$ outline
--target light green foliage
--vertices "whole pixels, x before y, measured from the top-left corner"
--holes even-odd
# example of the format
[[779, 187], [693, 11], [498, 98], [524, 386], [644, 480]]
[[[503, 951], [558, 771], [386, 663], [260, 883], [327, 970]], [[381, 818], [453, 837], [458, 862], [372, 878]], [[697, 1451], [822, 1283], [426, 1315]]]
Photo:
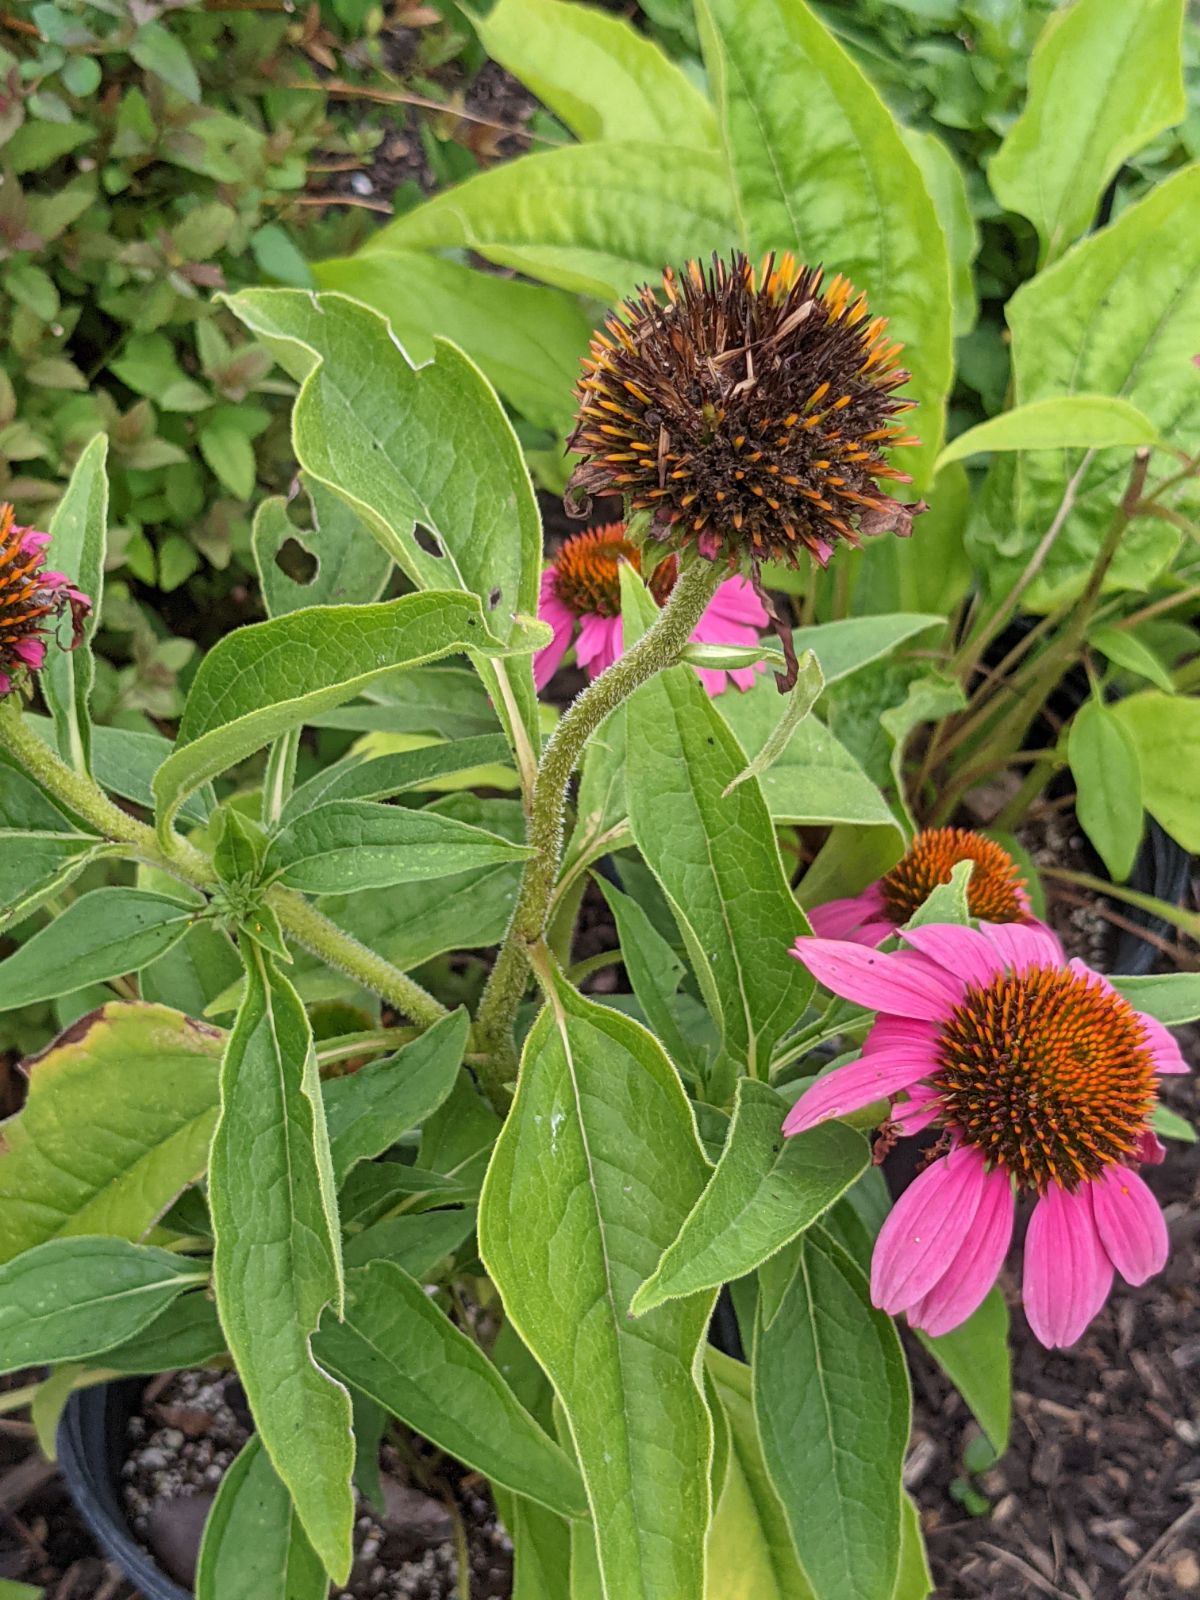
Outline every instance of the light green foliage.
[[970, 919], [968, 894], [974, 863], [967, 860], [958, 862], [952, 869], [949, 881], [937, 884], [907, 923], [905, 927], [917, 927], [927, 924], [946, 924], [967, 925]]
[[1048, 20], [1031, 58], [1028, 102], [989, 167], [990, 184], [1002, 205], [1033, 220], [1042, 242], [1042, 262], [1054, 260], [1089, 227], [1105, 187], [1126, 158], [1144, 147], [1155, 135], [1183, 120], [1187, 110], [1182, 77], [1181, 40], [1184, 0], [1142, 0], [1135, 6], [1124, 0], [1077, 0]]
[[695, 1071], [695, 1051], [683, 1037], [673, 1004], [686, 968], [671, 946], [656, 928], [643, 907], [633, 896], [623, 893], [604, 877], [597, 875], [596, 881], [614, 917], [623, 960], [634, 992], [640, 1002], [648, 1024], [676, 1066], [683, 1072]]
[[328, 1575], [305, 1535], [288, 1492], [257, 1437], [251, 1438], [223, 1477], [205, 1527], [197, 1569], [195, 1591], [197, 1600], [325, 1600], [329, 1586]]
[[1155, 428], [1135, 406], [1120, 398], [1098, 394], [1077, 393], [1067, 397], [1050, 397], [1010, 409], [962, 433], [940, 453], [938, 468], [980, 453], [1028, 450], [1054, 450], [1070, 447], [1101, 449], [1106, 447], [1152, 445], [1162, 443]]
[[[268, 615], [277, 616], [312, 605], [364, 604], [379, 600], [392, 570], [392, 561], [383, 547], [372, 543], [368, 530], [345, 502], [317, 483], [307, 484], [312, 526], [310, 530], [300, 530], [288, 515], [288, 502], [280, 496], [262, 501], [253, 522], [252, 545], [255, 564]], [[278, 565], [279, 552], [292, 541], [316, 561], [316, 572], [309, 583], [298, 583]]]
[[49, 527], [53, 566], [64, 573], [91, 602], [91, 609], [84, 623], [79, 647], [70, 653], [51, 648], [40, 681], [54, 720], [60, 754], [76, 771], [89, 771], [91, 755], [91, 731], [90, 700], [94, 677], [91, 643], [101, 612], [104, 566], [107, 544], [108, 486], [106, 471], [108, 439], [98, 434], [82, 452]]
[[139, 1332], [123, 1343], [104, 1349], [102, 1365], [104, 1369], [121, 1373], [138, 1374], [211, 1366], [225, 1351], [225, 1340], [213, 1301], [206, 1291], [186, 1293], [173, 1301]]
[[413, 1278], [394, 1262], [378, 1261], [347, 1274], [347, 1299], [344, 1320], [327, 1315], [315, 1342], [316, 1355], [328, 1368], [443, 1449], [510, 1490], [525, 1495], [563, 1515], [586, 1516], [583, 1487], [570, 1460], [521, 1405], [496, 1368], [465, 1333], [459, 1330]]
[[1192, 973], [1173, 973], [1164, 975], [1117, 977], [1113, 980], [1116, 987], [1135, 1007], [1169, 1026], [1177, 1026], [1200, 1019], [1200, 975]]
[[216, 1115], [221, 1035], [214, 1029], [160, 1006], [112, 1003], [73, 1026], [36, 1062], [24, 1107], [3, 1124], [0, 1148], [0, 1258], [5, 1261], [37, 1244], [62, 1235], [107, 1234], [133, 1241], [143, 1238], [179, 1191], [203, 1172]]
[[933, 1338], [918, 1332], [919, 1341], [936, 1358], [968, 1404], [998, 1456], [1004, 1453], [1008, 1445], [1012, 1406], [1008, 1311], [1001, 1290], [993, 1288], [973, 1315], [949, 1333]]
[[788, 1139], [781, 1132], [788, 1105], [766, 1084], [742, 1078], [738, 1084], [734, 1115], [721, 1159], [679, 1235], [635, 1297], [632, 1310], [639, 1315], [666, 1300], [700, 1291], [746, 1275], [811, 1225], [866, 1168], [870, 1154], [864, 1139], [848, 1127], [832, 1123]]
[[[1083, 704], [1071, 722], [1067, 744], [1067, 754], [1076, 786], [1076, 816], [1115, 882], [1124, 882], [1132, 869], [1143, 832], [1142, 779], [1137, 745], [1124, 723], [1097, 698]], [[1177, 764], [1181, 756], [1177, 749], [1174, 759]]]
[[210, 1155], [210, 1202], [215, 1239], [214, 1284], [221, 1321], [265, 1449], [289, 1490], [306, 1533], [334, 1581], [344, 1581], [351, 1561], [353, 1447], [349, 1395], [314, 1360], [309, 1342], [325, 1306], [342, 1304], [340, 1248], [331, 1163], [308, 1021], [295, 993], [258, 950], [247, 951], [247, 985], [221, 1069], [221, 1112]]
[[716, 128], [711, 106], [682, 70], [654, 43], [625, 20], [586, 5], [564, 4], [562, 0], [502, 0], [478, 22], [480, 37], [490, 56], [514, 74], [582, 140], [625, 139], [710, 148], [716, 145]]
[[809, 1232], [797, 1248], [796, 1265], [772, 1319], [759, 1327], [755, 1338], [754, 1403], [766, 1464], [782, 1501], [802, 1566], [817, 1600], [858, 1600], [861, 1595], [890, 1595], [898, 1574], [901, 1539], [901, 1469], [909, 1431], [910, 1395], [904, 1357], [892, 1319], [871, 1308], [866, 1275], [834, 1241]]
[[677, 1232], [703, 1186], [707, 1170], [684, 1091], [659, 1045], [638, 1025], [581, 997], [555, 976], [548, 1002], [526, 1041], [516, 1100], [495, 1147], [480, 1210], [480, 1250], [515, 1328], [548, 1375], [562, 1403], [592, 1510], [605, 1594], [625, 1600], [703, 1600], [703, 1532], [709, 1517], [711, 1428], [696, 1369], [713, 1296], [705, 1294], [669, 1304], [635, 1322], [627, 1314], [633, 1294]]
[[824, 680], [819, 663], [813, 651], [809, 648], [799, 659], [796, 680], [785, 698], [784, 707], [778, 721], [747, 766], [731, 783], [722, 798], [726, 797], [732, 789], [751, 779], [762, 777], [788, 749], [794, 732], [809, 714], [824, 688]]
[[1158, 656], [1131, 630], [1122, 630], [1112, 626], [1102, 625], [1089, 630], [1088, 643], [1102, 653], [1117, 668], [1131, 672], [1152, 682], [1167, 693], [1174, 692], [1171, 677]]
[[1200, 851], [1200, 794], [1195, 777], [1200, 768], [1200, 700], [1151, 690], [1116, 703], [1111, 713], [1132, 744], [1141, 778], [1141, 791], [1146, 809], [1187, 851]]
[[28, 1366], [86, 1359], [137, 1334], [186, 1288], [206, 1282], [207, 1272], [195, 1263], [164, 1251], [108, 1237], [54, 1238], [0, 1266], [0, 1371], [11, 1372]]
[[946, 239], [921, 172], [877, 91], [803, 0], [759, 0], [749, 8], [737, 0], [699, 0], [696, 14], [733, 179], [740, 232], [752, 258], [768, 250], [795, 252], [800, 259], [845, 273], [869, 297], [874, 312], [888, 316], [890, 330], [905, 346], [905, 364], [914, 376], [909, 390], [919, 406], [912, 421], [923, 446], [903, 454], [919, 487], [928, 484], [943, 433], [943, 411], [951, 376], [951, 284]]
[[937, 134], [902, 125], [899, 130], [907, 148], [919, 168], [945, 235], [950, 267], [954, 336], [962, 337], [970, 333], [978, 318], [978, 301], [973, 269], [980, 246], [980, 233], [973, 212], [962, 167], [946, 143]]
[[319, 772], [305, 784], [297, 788], [285, 806], [281, 820], [285, 824], [322, 801], [338, 799], [369, 800], [389, 799], [410, 789], [438, 788], [444, 779], [469, 777], [472, 771], [503, 762], [508, 747], [500, 735], [482, 735], [473, 738], [436, 742], [388, 755], [352, 754]]

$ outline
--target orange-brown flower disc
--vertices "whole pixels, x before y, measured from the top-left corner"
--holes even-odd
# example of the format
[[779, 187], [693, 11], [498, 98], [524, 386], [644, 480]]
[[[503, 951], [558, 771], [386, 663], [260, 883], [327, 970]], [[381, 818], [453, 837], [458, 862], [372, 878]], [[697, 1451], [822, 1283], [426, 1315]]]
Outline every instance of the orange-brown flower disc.
[[[626, 538], [626, 524], [617, 522], [590, 529], [566, 539], [555, 557], [555, 593], [560, 600], [579, 615], [620, 616], [621, 607], [619, 567], [622, 562], [628, 563], [635, 573], [641, 571], [640, 551]], [[654, 598], [662, 605], [674, 584], [677, 565], [673, 557], [667, 557], [654, 569], [649, 586]]]
[[839, 539], [857, 544], [861, 532], [910, 531], [915, 507], [903, 505], [880, 488], [880, 480], [908, 480], [884, 459], [885, 449], [915, 442], [896, 419], [912, 405], [893, 394], [910, 376], [896, 363], [900, 346], [888, 342], [884, 318], [870, 319], [866, 300], [840, 275], [823, 287], [823, 269], [799, 266], [791, 255], [768, 257], [757, 274], [741, 253], [727, 262], [715, 257], [707, 270], [692, 261], [681, 275], [665, 274], [665, 306], [648, 285], [614, 312], [594, 338], [577, 391], [581, 409], [569, 446], [584, 457], [569, 481], [575, 495], [621, 494], [634, 509], [651, 509], [656, 535], [700, 543], [703, 554], [796, 563], [806, 550], [823, 562]]
[[963, 860], [975, 863], [968, 885], [968, 907], [972, 917], [992, 922], [1020, 921], [1028, 907], [1023, 893], [1026, 883], [1011, 855], [998, 844], [972, 831], [959, 828], [939, 828], [918, 832], [905, 856], [880, 881], [887, 915], [899, 925], [906, 924], [937, 886], [951, 882], [952, 869]]
[[986, 987], [969, 986], [963, 1001], [939, 1029], [938, 1072], [931, 1081], [941, 1096], [946, 1123], [1010, 1173], [1022, 1189], [1044, 1192], [1052, 1182], [1072, 1190], [1111, 1164], [1132, 1159], [1156, 1099], [1154, 1066], [1142, 1021], [1126, 1000], [1104, 986], [1096, 975], [1049, 967], [996, 976]]

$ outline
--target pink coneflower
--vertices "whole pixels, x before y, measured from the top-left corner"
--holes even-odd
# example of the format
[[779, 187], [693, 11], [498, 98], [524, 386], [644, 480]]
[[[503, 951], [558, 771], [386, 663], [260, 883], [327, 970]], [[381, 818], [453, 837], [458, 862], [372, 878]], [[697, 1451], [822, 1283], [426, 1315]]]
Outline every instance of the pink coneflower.
[[911, 949], [886, 954], [849, 941], [801, 937], [792, 951], [827, 989], [878, 1012], [860, 1058], [820, 1079], [803, 1094], [785, 1121], [784, 1132], [792, 1135], [885, 1098], [893, 1100], [888, 1136], [911, 1134], [937, 1121], [945, 1128], [943, 1149], [896, 1202], [876, 1241], [870, 1278], [873, 1303], [933, 1335], [948, 1332], [976, 1309], [995, 1280], [1012, 1237], [1015, 1192], [1037, 1196], [1025, 1244], [1023, 1299], [1029, 1324], [1044, 1346], [1068, 1346], [1077, 1340], [1109, 1294], [1115, 1268], [1130, 1284], [1141, 1284], [1165, 1263], [1168, 1237], [1159, 1206], [1134, 1166], [1163, 1159], [1149, 1120], [1157, 1099], [1156, 1075], [1188, 1071], [1176, 1044], [1162, 1024], [1134, 1009], [1104, 977], [1065, 955], [1049, 929], [1015, 924], [917, 927], [902, 936]]
[[[640, 552], [626, 537], [625, 525], [619, 522], [590, 529], [566, 540], [542, 578], [539, 618], [552, 626], [555, 637], [534, 659], [535, 681], [539, 692], [551, 678], [573, 640], [577, 623], [576, 659], [591, 679], [599, 675], [623, 652], [619, 568], [623, 560], [640, 573]], [[721, 584], [691, 638], [709, 644], [751, 646], [758, 643], [758, 630], [767, 624], [768, 617], [747, 579], [734, 576]], [[762, 666], [728, 670], [696, 669], [711, 697], [723, 693], [730, 677], [739, 689], [749, 689]], [[661, 561], [652, 574], [648, 586], [659, 606], [664, 605], [677, 577], [677, 558], [672, 554]]]
[[49, 624], [58, 620], [69, 610], [72, 621], [71, 648], [78, 642], [91, 601], [71, 585], [64, 573], [44, 569], [44, 554], [51, 541], [48, 535], [14, 523], [11, 504], [0, 505], [0, 697], [9, 693], [13, 687], [13, 675], [21, 671], [38, 671], [44, 663]]
[[966, 859], [974, 863], [966, 895], [971, 916], [994, 923], [1018, 922], [1035, 923], [1024, 881], [1012, 856], [997, 843], [968, 829], [940, 828], [920, 831], [901, 860], [882, 878], [855, 897], [828, 902], [810, 912], [809, 921], [815, 933], [824, 938], [849, 940], [876, 947], [912, 917], [936, 887], [950, 882], [953, 868]]

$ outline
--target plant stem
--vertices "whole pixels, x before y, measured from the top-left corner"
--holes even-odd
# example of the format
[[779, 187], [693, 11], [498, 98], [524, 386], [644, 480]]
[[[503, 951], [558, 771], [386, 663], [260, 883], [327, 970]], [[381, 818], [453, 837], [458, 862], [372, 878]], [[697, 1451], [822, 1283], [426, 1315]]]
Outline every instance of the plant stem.
[[[0, 746], [8, 750], [38, 783], [77, 817], [114, 842], [127, 846], [131, 855], [207, 893], [217, 886], [217, 878], [211, 860], [184, 839], [172, 834], [168, 848], [162, 847], [154, 830], [121, 810], [87, 777], [70, 770], [22, 719], [15, 695], [0, 701]], [[278, 916], [281, 925], [301, 946], [379, 995], [421, 1027], [428, 1027], [447, 1014], [446, 1009], [411, 978], [354, 939], [297, 893], [275, 887], [267, 891], [266, 899]]]
[[475, 1040], [488, 1063], [478, 1071], [483, 1086], [500, 1115], [506, 1111], [516, 1070], [513, 1024], [527, 981], [530, 947], [543, 936], [563, 849], [563, 823], [569, 782], [588, 741], [612, 711], [646, 681], [678, 660], [726, 572], [719, 564], [698, 557], [682, 568], [666, 606], [644, 636], [581, 692], [563, 716], [541, 756], [528, 824], [528, 842], [535, 850], [525, 868], [514, 913], [482, 1000], [476, 1021]]

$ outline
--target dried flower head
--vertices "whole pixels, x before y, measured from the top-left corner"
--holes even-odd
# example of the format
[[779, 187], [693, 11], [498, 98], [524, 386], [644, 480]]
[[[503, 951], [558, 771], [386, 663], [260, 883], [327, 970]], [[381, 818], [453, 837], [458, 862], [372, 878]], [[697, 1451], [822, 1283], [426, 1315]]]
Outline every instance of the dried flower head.
[[88, 598], [71, 585], [64, 574], [44, 568], [45, 552], [50, 543], [49, 535], [15, 524], [11, 504], [0, 505], [0, 695], [6, 695], [13, 687], [13, 675], [22, 671], [36, 671], [42, 667], [52, 626], [69, 611], [72, 625], [71, 649], [78, 643], [90, 604]]
[[569, 446], [584, 456], [568, 487], [586, 500], [593, 494], [622, 494], [632, 509], [652, 510], [655, 535], [696, 542], [704, 555], [738, 561], [782, 560], [795, 565], [806, 550], [824, 565], [839, 539], [856, 545], [860, 534], [889, 530], [907, 534], [917, 507], [902, 504], [879, 488], [880, 480], [909, 481], [881, 454], [886, 448], [915, 443], [896, 419], [913, 404], [893, 394], [910, 376], [896, 362], [901, 346], [888, 342], [884, 318], [870, 319], [866, 299], [840, 274], [823, 287], [823, 269], [799, 266], [791, 255], [767, 256], [759, 273], [737, 252], [728, 263], [716, 257], [708, 269], [693, 261], [680, 276], [664, 274], [665, 306], [648, 285], [614, 312], [594, 338], [577, 391], [581, 409]]

